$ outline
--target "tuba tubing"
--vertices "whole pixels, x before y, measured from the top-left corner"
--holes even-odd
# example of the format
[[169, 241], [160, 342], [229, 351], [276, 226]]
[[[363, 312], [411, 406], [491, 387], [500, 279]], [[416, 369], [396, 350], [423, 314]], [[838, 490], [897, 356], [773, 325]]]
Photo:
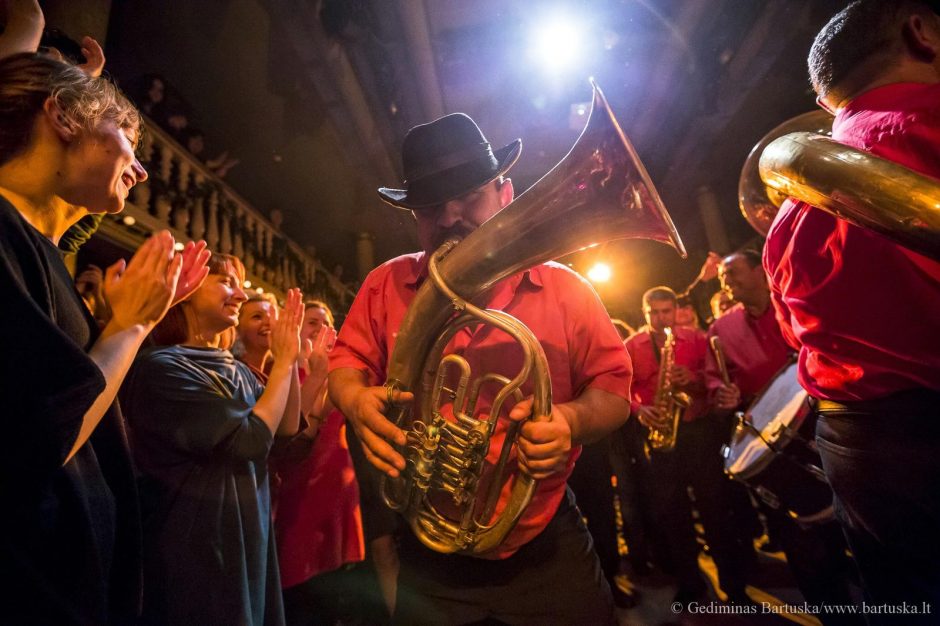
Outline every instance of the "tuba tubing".
[[[436, 287], [433, 280], [424, 281], [403, 319], [387, 370], [387, 388], [415, 391], [419, 404], [435, 377], [429, 368], [435, 367], [451, 333], [446, 326], [463, 307], [461, 301], [479, 300], [496, 282], [524, 270], [592, 244], [623, 238], [647, 238], [671, 245], [685, 258], [685, 249], [660, 198], [638, 156], [620, 128], [599, 88], [591, 81], [594, 89], [592, 110], [587, 125], [568, 155], [537, 183], [439, 258], [435, 252], [436, 272], [452, 294]], [[402, 513], [417, 536], [428, 548], [441, 552], [485, 553], [497, 547], [521, 517], [535, 490], [536, 481], [520, 473], [513, 484], [511, 499], [498, 517], [479, 532], [472, 545], [464, 546], [450, 537], [460, 525], [460, 520], [437, 519], [423, 502], [417, 502], [407, 482], [408, 467], [400, 478], [384, 477], [382, 489], [386, 504]], [[416, 421], [427, 421], [426, 412], [407, 406], [391, 406], [388, 419], [407, 432]], [[550, 413], [550, 389], [535, 403]], [[408, 460], [407, 450], [400, 450]]]
[[911, 250], [940, 261], [940, 180], [920, 174], [901, 165], [840, 143], [824, 136], [803, 132], [787, 134], [773, 141], [763, 151], [759, 164], [761, 178], [768, 186], [824, 210], [857, 226], [874, 231]]

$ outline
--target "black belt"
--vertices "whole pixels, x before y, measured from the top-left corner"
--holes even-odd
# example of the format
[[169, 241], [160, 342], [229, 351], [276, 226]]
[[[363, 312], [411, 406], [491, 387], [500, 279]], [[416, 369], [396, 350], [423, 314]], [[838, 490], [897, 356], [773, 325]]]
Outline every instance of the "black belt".
[[919, 410], [925, 407], [940, 407], [940, 391], [922, 388], [902, 391], [878, 399], [859, 401], [839, 401], [810, 397], [809, 402], [814, 411], [820, 414], [858, 413], [877, 413], [889, 408], [896, 410], [907, 408]]

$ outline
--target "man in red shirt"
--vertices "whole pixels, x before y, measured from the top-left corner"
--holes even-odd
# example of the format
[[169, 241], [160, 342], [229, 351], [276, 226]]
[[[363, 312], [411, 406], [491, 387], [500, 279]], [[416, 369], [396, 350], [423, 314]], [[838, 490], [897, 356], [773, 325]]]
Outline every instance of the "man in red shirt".
[[[610, 590], [602, 575], [590, 538], [565, 484], [582, 444], [596, 441], [622, 424], [629, 416], [628, 390], [631, 378], [630, 360], [601, 302], [588, 283], [563, 266], [548, 262], [499, 282], [486, 296], [485, 307], [505, 311], [522, 321], [538, 337], [548, 359], [553, 401], [550, 421], [524, 421], [531, 414], [531, 400], [520, 402], [499, 420], [486, 461], [495, 462], [510, 420], [523, 422], [518, 447], [507, 466], [541, 480], [533, 500], [503, 544], [483, 558], [439, 554], [424, 547], [408, 530], [401, 539], [399, 589], [395, 620], [402, 623], [468, 623], [487, 619], [535, 623], [612, 623], [613, 611]], [[464, 114], [453, 114], [410, 130], [402, 147], [407, 190], [379, 189], [380, 195], [388, 204], [414, 212], [423, 252], [394, 258], [373, 271], [366, 279], [349, 312], [331, 356], [329, 385], [331, 398], [354, 426], [369, 462], [392, 477], [405, 469], [405, 460], [388, 442], [405, 445], [405, 434], [387, 419], [386, 366], [405, 312], [427, 274], [427, 256], [451, 237], [465, 237], [513, 200], [512, 182], [502, 176], [519, 156], [520, 140], [493, 151], [474, 122]], [[459, 331], [446, 351], [466, 357], [475, 375], [491, 371], [511, 378], [518, 373], [523, 351], [513, 339], [486, 326]], [[485, 414], [493, 403], [493, 385], [485, 385], [476, 405]], [[497, 514], [508, 500], [505, 488], [497, 505]], [[397, 394], [397, 401], [409, 401], [412, 394]]]
[[[706, 357], [705, 381], [710, 403], [715, 409], [716, 417], [731, 416], [733, 411], [746, 409], [784, 366], [789, 363], [793, 352], [784, 340], [774, 314], [760, 253], [752, 249], [745, 249], [726, 256], [717, 270], [723, 290], [739, 303], [714, 321], [707, 334], [708, 338], [719, 336], [731, 384], [725, 384], [713, 352], [709, 350]], [[811, 604], [848, 605], [854, 603], [849, 586], [854, 567], [845, 554], [846, 546], [839, 526], [835, 521], [819, 522], [810, 526], [801, 526], [789, 517], [785, 509], [769, 505], [761, 506], [771, 538], [780, 543], [786, 553], [787, 563], [807, 601]], [[858, 617], [819, 615], [825, 623], [860, 623]], [[800, 479], [800, 471], [794, 471], [793, 480]]]
[[[800, 382], [817, 400], [817, 440], [827, 477], [834, 491], [837, 514], [844, 527], [871, 602], [882, 604], [930, 602], [935, 612], [940, 605], [940, 544], [936, 534], [940, 524], [940, 359], [940, 264], [811, 206], [791, 199], [782, 206], [768, 235], [763, 259], [784, 336], [799, 350]], [[940, 179], [940, 19], [935, 2], [852, 2], [819, 32], [809, 55], [810, 75], [820, 103], [835, 114], [832, 138]]]
[[661, 352], [666, 338], [665, 328], [671, 328], [675, 336], [674, 361], [671, 378], [674, 389], [687, 393], [692, 400], [678, 428], [676, 448], [670, 452], [650, 451], [642, 472], [649, 493], [653, 525], [661, 531], [659, 558], [666, 569], [677, 576], [680, 586], [675, 600], [683, 603], [701, 599], [707, 590], [698, 568], [698, 545], [695, 539], [687, 487], [692, 486], [711, 551], [718, 568], [721, 588], [733, 602], [750, 602], [746, 594], [743, 569], [745, 557], [744, 546], [733, 537], [719, 450], [721, 442], [713, 421], [708, 417], [703, 372], [708, 344], [702, 331], [675, 325], [677, 295], [667, 287], [656, 287], [643, 294], [643, 310], [648, 324], [625, 342], [634, 370], [634, 381], [631, 390], [631, 411], [646, 428], [661, 428], [669, 420], [654, 406], [659, 380]]

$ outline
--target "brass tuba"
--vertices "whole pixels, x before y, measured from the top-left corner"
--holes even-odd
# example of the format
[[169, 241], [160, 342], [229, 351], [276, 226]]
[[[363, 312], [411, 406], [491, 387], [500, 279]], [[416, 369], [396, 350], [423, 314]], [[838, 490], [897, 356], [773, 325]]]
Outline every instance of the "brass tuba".
[[828, 212], [857, 226], [875, 231], [899, 244], [936, 260], [940, 260], [940, 181], [913, 171], [896, 163], [834, 141], [824, 134], [831, 128], [832, 116], [820, 110], [798, 116], [773, 129], [752, 151], [745, 164], [739, 183], [739, 201], [742, 212], [759, 233], [766, 235], [778, 207], [788, 197], [796, 198]]
[[[646, 238], [668, 243], [685, 257], [685, 249], [643, 165], [617, 123], [600, 89], [594, 84], [593, 106], [587, 125], [568, 155], [537, 183], [461, 242], [449, 241], [429, 258], [429, 279], [421, 286], [403, 321], [388, 365], [389, 419], [406, 433], [406, 468], [398, 478], [383, 477], [382, 490], [386, 504], [403, 515], [418, 538], [428, 547], [439, 552], [485, 553], [498, 547], [520, 518], [537, 488], [535, 479], [517, 472], [506, 507], [492, 519], [518, 429], [508, 431], [496, 465], [481, 482], [490, 440], [505, 401], [522, 399], [520, 388], [531, 376], [533, 383], [533, 416], [551, 415], [551, 390], [547, 362], [537, 338], [519, 321], [504, 312], [478, 309], [470, 302], [479, 299], [498, 281], [534, 266], [593, 244], [620, 238]], [[514, 337], [524, 349], [525, 366], [512, 380], [493, 373], [471, 373], [467, 361], [457, 355], [441, 356], [449, 341], [462, 327], [490, 323]], [[475, 401], [483, 385], [499, 385], [489, 417], [475, 414]], [[415, 391], [415, 407], [391, 404], [392, 390]], [[440, 411], [442, 398], [453, 401], [455, 420], [447, 420]], [[453, 390], [444, 387], [450, 372], [458, 372], [460, 382]], [[442, 512], [441, 497], [456, 514]], [[482, 481], [491, 485], [485, 494], [478, 489]]]

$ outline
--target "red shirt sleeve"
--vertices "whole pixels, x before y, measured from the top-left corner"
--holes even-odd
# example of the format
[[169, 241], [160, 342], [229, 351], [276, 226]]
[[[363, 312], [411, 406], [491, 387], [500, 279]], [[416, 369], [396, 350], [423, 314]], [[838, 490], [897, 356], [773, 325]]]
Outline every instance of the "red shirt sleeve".
[[386, 313], [382, 287], [388, 275], [386, 267], [381, 266], [369, 274], [356, 296], [348, 314], [337, 337], [335, 345], [329, 356], [329, 368], [331, 372], [343, 368], [351, 368], [361, 371], [367, 375], [369, 385], [378, 385], [384, 382], [388, 356], [384, 321]]

